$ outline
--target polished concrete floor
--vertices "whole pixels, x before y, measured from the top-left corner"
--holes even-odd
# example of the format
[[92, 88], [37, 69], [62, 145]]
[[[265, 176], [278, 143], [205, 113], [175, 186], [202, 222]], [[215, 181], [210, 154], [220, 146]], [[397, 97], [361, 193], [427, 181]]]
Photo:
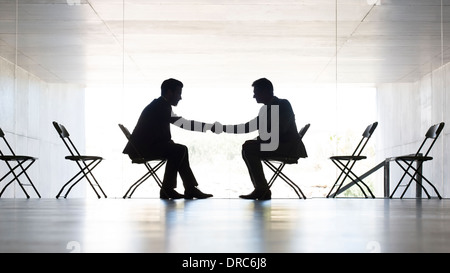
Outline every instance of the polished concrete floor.
[[450, 200], [420, 199], [374, 199], [340, 198], [335, 199], [315, 198], [305, 200], [293, 199], [275, 199], [264, 201], [213, 198], [204, 200], [182, 200], [170, 201], [140, 198], [126, 199], [12, 199], [4, 198], [0, 200], [0, 253], [34, 252], [55, 253], [78, 252], [91, 253], [95, 252], [170, 253], [314, 253], [419, 252], [450, 252]]

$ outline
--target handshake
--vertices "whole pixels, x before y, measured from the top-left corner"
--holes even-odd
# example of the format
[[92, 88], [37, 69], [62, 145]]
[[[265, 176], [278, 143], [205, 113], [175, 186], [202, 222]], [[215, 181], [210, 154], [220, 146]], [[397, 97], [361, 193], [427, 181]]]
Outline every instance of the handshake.
[[214, 122], [211, 127], [211, 129], [210, 127], [211, 132], [218, 134], [222, 133], [224, 131], [223, 128], [224, 126], [219, 122]]

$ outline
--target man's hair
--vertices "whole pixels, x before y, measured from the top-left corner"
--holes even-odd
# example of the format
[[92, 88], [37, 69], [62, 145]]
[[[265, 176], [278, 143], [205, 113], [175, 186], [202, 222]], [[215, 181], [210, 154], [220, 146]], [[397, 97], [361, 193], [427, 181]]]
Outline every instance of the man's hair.
[[174, 90], [178, 88], [179, 87], [183, 88], [183, 84], [181, 81], [171, 78], [170, 79], [164, 80], [162, 84], [161, 85], [161, 95], [165, 95], [168, 90]]
[[267, 92], [271, 95], [273, 95], [273, 87], [272, 82], [265, 78], [261, 78], [253, 82], [252, 86], [265, 92]]

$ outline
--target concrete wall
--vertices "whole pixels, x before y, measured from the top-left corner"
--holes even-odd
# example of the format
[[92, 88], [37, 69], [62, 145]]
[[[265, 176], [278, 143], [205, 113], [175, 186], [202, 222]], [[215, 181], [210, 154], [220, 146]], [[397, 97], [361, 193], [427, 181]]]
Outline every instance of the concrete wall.
[[[28, 173], [43, 198], [55, 198], [62, 185], [67, 181], [78, 171], [75, 163], [65, 160], [64, 156], [68, 155], [68, 151], [52, 126], [52, 121], [57, 121], [65, 125], [71, 134], [80, 151], [84, 151], [85, 141], [84, 88], [80, 86], [67, 84], [54, 84], [46, 83], [10, 62], [0, 58], [0, 126], [5, 133], [6, 137], [16, 154], [27, 155], [39, 158], [30, 168]], [[1, 197], [12, 197], [22, 198], [26, 196], [15, 181], [5, 191]], [[86, 197], [86, 182], [83, 181], [71, 190], [70, 197]], [[0, 164], [0, 171], [1, 177], [9, 170], [3, 160]], [[4, 142], [0, 139], [0, 149], [6, 154], [10, 154]], [[25, 188], [32, 198], [38, 197], [30, 186]], [[10, 179], [5, 179], [0, 185], [0, 189], [2, 189]], [[24, 176], [21, 181], [26, 181]]]
[[[433, 148], [431, 155], [434, 159], [424, 163], [423, 174], [435, 185], [442, 196], [450, 197], [450, 185], [449, 181], [450, 175], [449, 146], [450, 118], [449, 107], [450, 97], [446, 88], [450, 79], [450, 65], [447, 64], [413, 83], [399, 83], [383, 84], [377, 87], [377, 112], [379, 124], [377, 143], [378, 150], [377, 155], [379, 162], [385, 158], [407, 154], [415, 153], [424, 139], [426, 132], [430, 126], [442, 122], [447, 122], [446, 127]], [[391, 162], [390, 187], [392, 191], [403, 173], [397, 163]], [[415, 197], [415, 186], [414, 182], [405, 195], [407, 197]], [[433, 196], [437, 196], [431, 188], [427, 187], [428, 192]], [[404, 188], [399, 188], [394, 196], [399, 196]]]

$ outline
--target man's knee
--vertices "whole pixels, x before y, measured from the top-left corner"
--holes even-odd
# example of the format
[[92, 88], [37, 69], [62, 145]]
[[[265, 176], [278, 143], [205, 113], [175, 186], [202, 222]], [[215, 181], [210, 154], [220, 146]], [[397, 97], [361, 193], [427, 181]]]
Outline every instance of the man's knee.
[[187, 146], [186, 146], [182, 144], [174, 144], [171, 150], [171, 154], [175, 156], [175, 157], [182, 158], [188, 154], [188, 150]]
[[247, 140], [242, 146], [242, 155], [245, 159], [245, 157], [258, 156], [260, 155], [260, 146], [259, 142], [252, 140]]
[[259, 152], [260, 150], [260, 143], [258, 141], [252, 140], [247, 140], [242, 146], [242, 150], [248, 152]]

